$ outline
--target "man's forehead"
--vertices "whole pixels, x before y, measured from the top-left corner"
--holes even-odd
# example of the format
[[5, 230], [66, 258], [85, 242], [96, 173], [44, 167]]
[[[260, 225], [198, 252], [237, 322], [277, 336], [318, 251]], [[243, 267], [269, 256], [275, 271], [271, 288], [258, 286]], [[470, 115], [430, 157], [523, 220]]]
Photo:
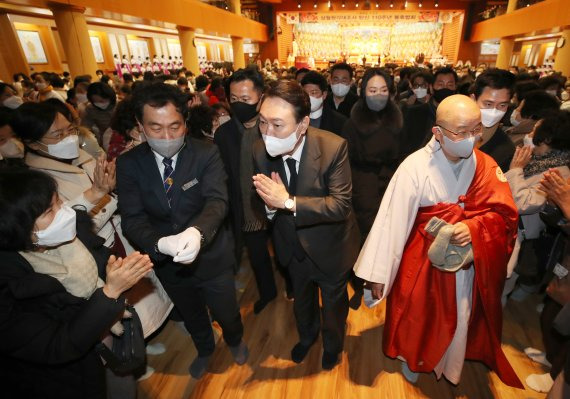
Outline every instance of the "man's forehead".
[[168, 102], [168, 103], [162, 106], [153, 106], [149, 104], [145, 104], [143, 108], [143, 115], [147, 118], [167, 118], [174, 119], [183, 118], [183, 116], [176, 107], [172, 103]]
[[439, 74], [436, 79], [436, 81], [440, 81], [445, 80], [445, 81], [450, 80], [454, 80], [454, 78], [453, 74], [448, 73], [446, 74]]
[[268, 97], [262, 104], [260, 108], [260, 115], [265, 119], [278, 119], [285, 120], [289, 118], [293, 117], [293, 109], [292, 105], [285, 101], [279, 98], [273, 97]]

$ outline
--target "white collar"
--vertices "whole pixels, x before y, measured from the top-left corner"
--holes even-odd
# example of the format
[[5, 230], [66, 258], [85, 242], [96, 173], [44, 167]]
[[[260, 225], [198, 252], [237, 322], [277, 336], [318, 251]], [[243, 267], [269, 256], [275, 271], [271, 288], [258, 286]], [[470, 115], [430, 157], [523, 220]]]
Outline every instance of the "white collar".
[[292, 158], [296, 160], [296, 161], [300, 163], [301, 158], [303, 149], [305, 144], [306, 136], [306, 132], [303, 136], [301, 144], [298, 147], [293, 153], [292, 155], [283, 155], [283, 158], [282, 156], [284, 163], [287, 159]]
[[[159, 164], [162, 164], [164, 159], [167, 158], [152, 150], [153, 154], [154, 154], [155, 158]], [[175, 154], [175, 155], [171, 157], [173, 164], [175, 164], [177, 160], [180, 150]]]

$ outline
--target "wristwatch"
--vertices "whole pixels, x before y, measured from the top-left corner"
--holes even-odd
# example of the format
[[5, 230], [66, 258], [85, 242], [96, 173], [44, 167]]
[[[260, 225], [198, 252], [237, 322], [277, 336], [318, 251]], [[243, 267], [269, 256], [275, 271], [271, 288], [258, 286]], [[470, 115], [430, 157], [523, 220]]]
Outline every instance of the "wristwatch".
[[284, 206], [286, 210], [292, 211], [295, 205], [295, 201], [294, 197], [290, 196], [289, 197], [284, 203]]

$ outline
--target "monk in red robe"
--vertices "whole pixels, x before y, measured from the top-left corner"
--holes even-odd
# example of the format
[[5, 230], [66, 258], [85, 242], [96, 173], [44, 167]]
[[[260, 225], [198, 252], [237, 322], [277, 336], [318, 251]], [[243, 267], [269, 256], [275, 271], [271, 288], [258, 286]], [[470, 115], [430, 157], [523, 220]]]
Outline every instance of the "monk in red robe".
[[[514, 387], [523, 387], [501, 348], [502, 314], [501, 295], [506, 275], [506, 266], [516, 238], [518, 215], [508, 184], [501, 170], [492, 158], [473, 148], [481, 133], [481, 116], [476, 103], [466, 96], [456, 95], [447, 98], [439, 105], [432, 140], [423, 148], [409, 156], [398, 168], [383, 198], [376, 220], [354, 268], [356, 275], [369, 282], [373, 296], [382, 299], [388, 297], [382, 349], [387, 356], [403, 360], [403, 372], [408, 380], [415, 382], [418, 372], [435, 372], [438, 379], [443, 375], [454, 384], [459, 383], [464, 359], [481, 361], [496, 372], [503, 382]], [[472, 247], [473, 262], [454, 272], [440, 270], [432, 265], [427, 254], [434, 238], [425, 231], [426, 223], [435, 216], [454, 226], [450, 244]]]

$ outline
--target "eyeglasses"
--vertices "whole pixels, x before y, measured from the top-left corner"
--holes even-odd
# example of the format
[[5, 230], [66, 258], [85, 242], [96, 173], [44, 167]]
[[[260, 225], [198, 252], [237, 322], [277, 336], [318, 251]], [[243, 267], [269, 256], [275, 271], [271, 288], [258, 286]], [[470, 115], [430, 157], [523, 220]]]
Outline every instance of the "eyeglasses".
[[475, 136], [481, 134], [482, 130], [482, 124], [478, 124], [473, 130], [465, 132], [456, 132], [449, 129], [441, 125], [436, 125], [439, 127], [451, 133], [455, 136], [464, 137], [470, 137]]
[[79, 129], [77, 126], [70, 124], [68, 127], [60, 129], [55, 130], [47, 133], [44, 137], [44, 139], [60, 140], [68, 136], [73, 135], [78, 135], [79, 133]]

